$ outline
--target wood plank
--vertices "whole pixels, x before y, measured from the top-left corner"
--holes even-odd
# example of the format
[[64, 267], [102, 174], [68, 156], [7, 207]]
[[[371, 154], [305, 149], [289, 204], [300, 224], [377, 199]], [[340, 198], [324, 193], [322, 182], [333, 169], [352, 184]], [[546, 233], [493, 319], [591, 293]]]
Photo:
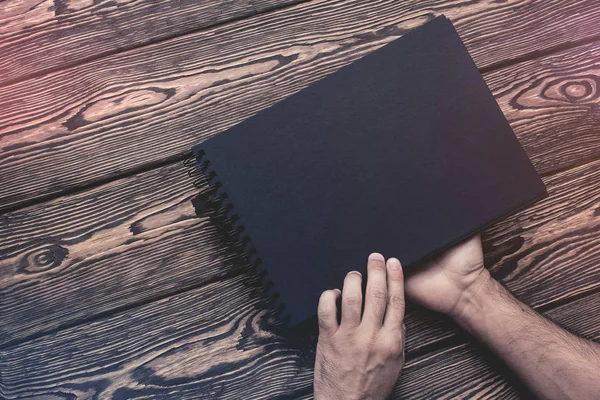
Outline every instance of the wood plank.
[[1, 216], [0, 235], [1, 250], [0, 273], [0, 313], [3, 317], [0, 329], [0, 343], [55, 328], [71, 321], [81, 320], [129, 304], [133, 304], [195, 286], [220, 276], [234, 268], [227, 253], [223, 254], [213, 225], [208, 219], [198, 220], [189, 199], [199, 191], [192, 186], [185, 168], [178, 164], [121, 180], [56, 201]]
[[[373, 1], [355, 2], [320, 0], [306, 3], [98, 60], [68, 69], [0, 88], [0, 148], [4, 156], [0, 161], [0, 207], [16, 206], [24, 202], [109, 178], [184, 154], [193, 145], [229, 127], [399, 36], [437, 14], [444, 13], [452, 19], [480, 67], [522, 56], [526, 52], [548, 49], [595, 32], [598, 5], [584, 0], [557, 0], [525, 5], [518, 1], [469, 5], [459, 1], [447, 1], [438, 3]], [[576, 141], [563, 152], [557, 142], [576, 135], [584, 120], [590, 132], [596, 128], [595, 95], [570, 105], [536, 98], [547, 94], [533, 91], [518, 99], [522, 105], [525, 98], [532, 104], [530, 108], [505, 111], [513, 118], [539, 119], [529, 129], [519, 128], [528, 137], [527, 148], [534, 161], [546, 160], [537, 167], [544, 172], [574, 164], [598, 149], [596, 137], [588, 136], [585, 141]], [[540, 66], [551, 75], [556, 68], [550, 59], [543, 58], [514, 73], [537, 78]], [[562, 118], [549, 130], [546, 120], [569, 106], [580, 122]], [[588, 46], [566, 52], [564, 57], [582, 52], [597, 61], [596, 47]], [[565, 76], [564, 64], [559, 64], [563, 82], [579, 82], [581, 75]], [[513, 80], [496, 83], [499, 89], [512, 85]], [[534, 140], [529, 138], [556, 136], [559, 131], [559, 139]], [[595, 77], [595, 67], [590, 67], [589, 74]], [[541, 112], [536, 102], [544, 106]]]
[[250, 393], [255, 398], [275, 398], [301, 387], [308, 379], [298, 379], [300, 356], [287, 348], [283, 340], [264, 327], [269, 325], [269, 315], [264, 312], [264, 299], [253, 293], [256, 282], [252, 276], [242, 275], [230, 280], [218, 282], [85, 325], [73, 328], [29, 342], [23, 345], [0, 351], [0, 397], [5, 398], [79, 398], [113, 398], [156, 397], [239, 399]]
[[[77, 323], [116, 310], [194, 287], [228, 274], [240, 267], [215, 239], [215, 226], [210, 222], [195, 219], [188, 199], [196, 192], [182, 166], [172, 165], [110, 183], [91, 190], [71, 195], [0, 216], [0, 312], [3, 316], [0, 332], [0, 345]], [[488, 264], [494, 275], [525, 301], [537, 307], [561, 301], [600, 286], [598, 263], [600, 255], [600, 215], [597, 211], [600, 204], [600, 160], [544, 178], [551, 197], [495, 225], [483, 237]], [[407, 345], [409, 352], [418, 352], [456, 334], [453, 325], [412, 308], [408, 315], [410, 340]]]
[[[298, 0], [252, 0], [219, 2], [182, 0], [175, 2], [164, 0], [148, 2], [119, 1], [118, 5], [108, 0], [93, 1], [89, 0], [6, 0], [0, 6], [0, 85], [22, 78], [116, 52], [141, 46], [177, 36], [231, 20], [239, 19], [296, 3]], [[595, 10], [590, 4], [576, 2], [565, 7], [557, 7], [558, 3], [550, 5], [548, 14], [553, 13], [569, 19], [569, 23], [553, 24], [541, 14], [535, 22], [546, 28], [540, 34], [546, 43], [545, 47], [581, 40], [600, 33], [597, 24], [582, 16]], [[535, 10], [523, 11], [523, 5], [515, 1], [504, 7], [503, 13], [520, 6], [521, 21], [507, 22], [502, 16], [495, 22], [504, 28], [503, 36], [508, 36], [506, 45], [500, 46], [495, 54], [485, 56], [485, 65], [507, 58], [515, 58], [539, 50], [534, 40], [514, 40], [514, 29], [527, 31], [526, 25], [532, 21], [528, 19]], [[454, 11], [452, 1], [430, 1], [428, 5], [420, 5], [420, 15]], [[468, 36], [471, 43], [488, 40], [485, 36]], [[574, 18], [568, 7], [576, 7], [582, 12]], [[588, 29], [571, 29], [577, 24], [589, 24]]]
[[[243, 398], [251, 394], [253, 398], [272, 398], [297, 393], [301, 396], [311, 391], [314, 356], [290, 349], [285, 340], [273, 332], [263, 297], [251, 288], [257, 284], [252, 276], [242, 275], [235, 278], [215, 283], [88, 324], [75, 327], [0, 351], [0, 394], [7, 398], [35, 398], [39, 396], [102, 398], [166, 397], [176, 392], [179, 397], [224, 398]], [[408, 362], [395, 394], [399, 398], [437, 398], [461, 395], [468, 397], [485, 396], [496, 398], [499, 394], [514, 395], [514, 390], [485, 359], [477, 346], [465, 344], [437, 351]], [[555, 309], [548, 315], [573, 331], [596, 340], [600, 340], [600, 294], [596, 294]]]
[[206, 1], [180, 0], [176, 2], [165, 0], [145, 2], [127, 0], [117, 2], [106, 0], [8, 0], [0, 3], [0, 85], [23, 78], [112, 53], [141, 46], [211, 26], [242, 18], [295, 3], [295, 0], [276, 0]]
[[492, 91], [520, 141], [539, 172], [548, 173], [558, 169], [562, 169], [597, 158], [600, 154], [600, 142], [598, 132], [600, 120], [597, 110], [599, 105], [600, 59], [600, 44], [594, 43], [497, 70], [484, 75], [486, 82]]

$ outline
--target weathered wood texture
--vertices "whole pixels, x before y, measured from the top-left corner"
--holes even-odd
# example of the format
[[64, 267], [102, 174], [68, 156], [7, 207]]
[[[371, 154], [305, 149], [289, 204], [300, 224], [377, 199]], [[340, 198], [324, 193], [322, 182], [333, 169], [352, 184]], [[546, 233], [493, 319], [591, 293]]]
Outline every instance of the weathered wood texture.
[[[220, 244], [212, 221], [196, 218], [188, 199], [196, 192], [180, 165], [170, 165], [0, 216], [0, 346], [10, 344], [0, 351], [0, 398], [63, 397], [190, 397], [270, 397], [311, 394], [312, 364], [271, 331], [265, 298], [253, 276]], [[217, 133], [443, 12], [452, 19], [479, 66], [485, 69], [600, 34], [600, 5], [584, 0], [533, 2], [523, 0], [465, 5], [457, 1], [341, 2], [313, 1], [101, 59], [0, 88], [0, 207], [10, 206], [180, 156], [194, 144]], [[14, 2], [0, 3], [0, 83], [115, 51], [148, 43], [291, 3], [274, 0], [231, 2], [122, 2], [92, 1]], [[600, 161], [594, 161], [545, 178], [552, 197], [488, 229], [483, 237], [487, 263], [494, 275], [526, 302], [545, 309], [600, 287]], [[484, 76], [539, 172], [548, 173], [595, 159], [600, 155], [598, 124], [599, 45], [589, 44], [491, 71]], [[395, 394], [402, 398], [487, 397], [518, 398], [518, 394], [474, 345], [462, 344], [439, 350], [442, 340], [453, 337], [460, 343], [452, 324], [412, 307], [407, 315], [409, 356], [436, 348], [435, 352], [410, 360]], [[594, 294], [548, 313], [577, 332], [599, 340], [600, 295]]]
[[520, 141], [539, 172], [548, 173], [558, 169], [562, 169], [600, 157], [600, 101], [600, 44], [594, 43], [493, 71], [484, 75], [486, 81]]
[[261, 311], [263, 300], [251, 292], [256, 284], [250, 276], [242, 275], [231, 280], [221, 281], [88, 324], [61, 331], [10, 349], [0, 350], [0, 398], [34, 398], [40, 396], [129, 399], [139, 397], [170, 398], [211, 398], [234, 399], [254, 397], [272, 398], [303, 386], [308, 378], [297, 380], [299, 357], [279, 338], [262, 327], [268, 323], [268, 315]]
[[109, 53], [121, 51], [241, 18], [291, 4], [298, 0], [232, 0], [222, 1], [214, 0], [202, 1], [186, 0], [172, 1], [168, 0], [146, 1], [121, 0], [116, 2], [108, 0], [7, 0], [0, 3], [0, 85], [28, 76], [80, 62]]
[[[213, 222], [195, 219], [189, 199], [195, 192], [182, 166], [174, 165], [165, 167], [4, 215], [0, 227], [0, 300], [0, 312], [3, 316], [0, 332], [0, 343], [16, 341], [118, 309], [190, 288], [232, 272], [238, 266], [217, 242]], [[489, 229], [484, 242], [489, 266], [495, 275], [524, 300], [536, 306], [543, 306], [600, 286], [600, 233], [600, 160], [545, 178], [550, 194], [549, 198]], [[454, 334], [450, 326], [441, 323], [431, 324], [432, 319], [413, 309], [409, 315], [409, 332], [414, 340], [406, 345], [413, 352]]]
[[[174, 37], [234, 19], [239, 19], [302, 1], [300, 0], [191, 1], [187, 0], [174, 1], [163, 0], [148, 2], [121, 0], [117, 2], [102, 0], [6, 0], [0, 6], [0, 84], [27, 76], [62, 67], [89, 59]], [[495, 54], [482, 56], [482, 65], [489, 65], [501, 60], [517, 58], [538, 51], [541, 41], [544, 48], [585, 39], [600, 34], [599, 22], [592, 11], [597, 10], [594, 4], [582, 0], [538, 2], [513, 0], [494, 8], [487, 4], [469, 5], [473, 10], [483, 14], [496, 13], [496, 17], [485, 21], [467, 16], [468, 23], [495, 27], [497, 41]], [[457, 1], [442, 0], [419, 2], [412, 0], [402, 10], [413, 18], [444, 13], [458, 20], [463, 17], [465, 5]], [[472, 43], [489, 41], [486, 35], [471, 35], [467, 38]], [[538, 25], [536, 37], [530, 37], [530, 24]], [[380, 7], [387, 7], [383, 2]]]
[[219, 276], [230, 267], [216, 239], [214, 226], [209, 221], [196, 218], [190, 199], [197, 192], [182, 166], [175, 165], [124, 179], [52, 202], [1, 216], [0, 307], [2, 322], [0, 329], [0, 343], [42, 330], [52, 329], [69, 321], [78, 320], [126, 305], [144, 301], [193, 286]]
[[[536, 2], [523, 1], [487, 2], [476, 5], [455, 1], [436, 2], [336, 1], [314, 1], [170, 40], [0, 88], [0, 146], [3, 156], [0, 162], [0, 207], [6, 207], [111, 177], [185, 153], [193, 145], [227, 128], [393, 39], [437, 14], [444, 13], [452, 19], [477, 63], [482, 67], [584, 37], [596, 30], [597, 3], [579, 0]], [[579, 163], [580, 157], [587, 157], [599, 147], [596, 138], [588, 132], [583, 141], [575, 141], [563, 152], [555, 139], [535, 140], [528, 139], [578, 134], [580, 124], [572, 124], [574, 116], [591, 128], [597, 126], [596, 86], [592, 86], [592, 94], [579, 98], [582, 71], [571, 77], [562, 60], [582, 54], [589, 57], [587, 75], [596, 80], [597, 49], [592, 45], [558, 55], [527, 63], [523, 70], [513, 66], [509, 71], [520, 76], [519, 82], [529, 90], [526, 96], [515, 90], [516, 104], [503, 99], [511, 119], [532, 121], [529, 128], [520, 127], [528, 151], [543, 172]], [[571, 95], [567, 100], [548, 100], [555, 93], [542, 91], [546, 85], [536, 85], [541, 67], [548, 76], [558, 75]], [[500, 82], [501, 73], [495, 73], [493, 83], [503, 91], [513, 87], [510, 79]], [[551, 115], [569, 110], [571, 117], [557, 121]], [[549, 128], [547, 120], [557, 123]]]
[[[271, 398], [283, 395], [311, 393], [313, 359], [304, 357], [270, 329], [270, 314], [263, 312], [265, 301], [252, 288], [256, 283], [251, 276], [241, 276], [212, 284], [91, 323], [75, 327], [0, 351], [0, 394], [7, 398], [34, 398], [45, 396], [88, 398], [169, 398], [175, 395], [179, 398]], [[395, 392], [399, 398], [432, 398], [457, 396], [497, 398], [500, 393], [517, 397], [512, 388], [472, 345], [459, 345], [424, 356], [409, 362]], [[550, 316], [573, 331], [596, 340], [600, 339], [597, 327], [600, 323], [600, 295], [596, 294], [551, 311]]]

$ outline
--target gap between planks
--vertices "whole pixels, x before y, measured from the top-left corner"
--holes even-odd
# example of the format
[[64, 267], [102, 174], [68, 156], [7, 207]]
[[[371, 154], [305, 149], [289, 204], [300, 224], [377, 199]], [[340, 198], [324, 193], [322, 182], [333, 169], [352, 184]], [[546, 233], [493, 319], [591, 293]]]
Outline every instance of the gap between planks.
[[256, 12], [244, 14], [219, 21], [212, 24], [204, 25], [156, 38], [151, 38], [147, 41], [129, 45], [123, 46], [113, 50], [103, 51], [88, 57], [84, 57], [76, 61], [65, 63], [64, 65], [42, 69], [36, 72], [9, 79], [0, 83], [0, 88], [53, 73], [63, 70], [79, 66], [111, 56], [116, 54], [129, 52], [134, 50], [172, 40], [179, 37], [190, 35], [210, 29], [214, 29], [231, 24], [259, 15], [268, 14], [314, 0], [292, 0], [292, 2], [275, 4], [271, 6], [264, 7]]
[[[455, 22], [475, 58], [483, 67], [492, 63], [530, 53], [540, 47], [554, 48], [559, 44], [572, 43], [594, 36], [594, 30], [570, 29], [571, 25], [581, 21], [581, 15], [573, 15], [566, 26], [555, 26], [553, 20], [549, 21], [549, 14], [571, 15], [563, 2], [551, 1], [541, 9], [539, 5], [526, 6], [517, 2], [492, 7], [485, 4], [478, 8], [466, 7], [458, 2], [449, 1], [430, 4], [425, 8], [415, 8], [412, 4], [402, 5], [398, 3], [376, 2], [355, 3], [310, 1], [300, 6], [285, 8], [285, 12], [274, 12], [254, 18], [243, 19], [244, 24], [230, 25], [216, 31], [206, 30], [198, 31], [208, 35], [192, 34], [171, 39], [168, 45], [188, 46], [188, 51], [172, 53], [164, 60], [167, 64], [184, 60], [192, 68], [200, 61], [197, 56], [190, 56], [194, 49], [212, 54], [214, 49], [211, 33], [220, 35], [220, 46], [229, 46], [228, 36], [234, 35], [229, 42], [235, 43], [235, 55], [241, 51], [236, 45], [251, 33], [239, 36], [240, 29], [252, 29], [254, 34], [249, 42], [257, 42], [256, 46], [270, 48], [267, 59], [273, 61], [277, 60], [268, 57], [286, 57], [287, 53], [269, 41], [269, 36], [262, 35], [264, 24], [279, 25], [281, 29], [275, 33], [278, 39], [286, 37], [285, 32], [289, 32], [295, 47], [309, 47], [295, 54], [293, 50], [286, 60], [291, 63], [294, 57], [308, 58], [306, 62], [294, 62], [290, 65], [284, 64], [285, 69], [292, 69], [292, 78], [289, 82], [292, 91], [303, 87], [296, 82], [304, 80], [308, 83], [328, 71], [333, 70], [365, 52], [382, 45], [401, 34], [406, 29], [415, 26], [440, 13], [447, 13]], [[139, 111], [123, 112], [124, 116], [113, 116], [113, 124], [82, 120], [83, 111], [91, 107], [97, 112], [101, 104], [120, 103], [123, 96], [114, 98], [114, 90], [104, 91], [96, 87], [100, 84], [114, 88], [123, 88], [118, 79], [114, 82], [97, 71], [96, 63], [88, 63], [86, 68], [79, 68], [85, 76], [84, 82], [74, 82], [73, 86], [80, 86], [94, 98], [81, 94], [72, 95], [85, 102], [81, 106], [59, 105], [64, 114], [32, 123], [28, 122], [23, 130], [23, 137], [34, 138], [43, 131], [52, 138], [43, 136], [32, 143], [21, 143], [21, 136], [14, 137], [21, 130], [7, 131], [10, 137], [5, 148], [12, 161], [5, 163], [6, 173], [12, 177], [3, 197], [6, 207], [36, 198], [41, 199], [53, 192], [57, 193], [75, 187], [82, 187], [90, 182], [105, 182], [109, 175], [123, 176], [123, 171], [139, 171], [139, 167], [164, 160], [165, 154], [171, 157], [179, 157], [190, 149], [186, 146], [207, 137], [259, 108], [268, 105], [260, 102], [252, 108], [243, 103], [244, 110], [232, 109], [228, 122], [211, 115], [211, 105], [207, 105], [205, 120], [214, 121], [207, 125], [200, 117], [191, 117], [199, 108], [177, 99], [167, 100], [170, 115], [175, 108], [178, 112], [177, 118], [169, 117], [161, 124], [154, 124], [150, 127], [143, 127], [139, 118], [132, 119]], [[112, 158], [103, 158], [96, 154], [94, 169], [84, 167], [80, 155], [89, 153], [89, 146], [96, 147], [100, 139], [106, 152], [111, 152]], [[154, 72], [152, 64], [144, 63], [144, 80], [155, 78], [149, 71], [153, 71], [157, 81], [150, 86], [139, 91], [148, 94], [154, 91], [153, 85], [165, 86], [163, 65]], [[229, 101], [231, 96], [244, 97], [234, 88], [231, 92], [226, 88], [213, 88], [220, 103]], [[119, 53], [119, 57], [107, 58], [106, 63], [116, 62], [116, 68], [124, 69], [124, 73], [135, 68], [124, 68], [128, 61], [122, 59], [124, 53]], [[583, 1], [570, 0], [568, 4], [581, 10], [589, 10], [591, 16], [595, 15], [593, 6]], [[311, 46], [316, 39], [330, 47], [342, 46], [341, 54], [329, 54], [318, 45]], [[279, 83], [282, 79], [282, 71], [276, 70], [264, 75], [269, 79], [260, 79], [260, 85], [268, 84], [275, 77]], [[156, 64], [156, 54], [148, 54], [160, 47], [162, 55], [167, 45], [148, 46], [140, 56], [146, 55]], [[330, 28], [334, 33], [326, 34], [321, 31], [321, 23], [333, 18], [334, 13], [340, 20], [333, 19]], [[356, 15], [367, 13], [370, 17], [368, 22], [356, 23]], [[27, 83], [25, 92], [37, 91], [35, 79]], [[187, 81], [205, 80], [205, 75], [192, 74]], [[489, 23], [497, 32], [482, 31], [483, 23]], [[26, 105], [15, 110], [17, 116], [28, 112]], [[524, 29], [518, 24], [523, 18], [531, 19]], [[159, 153], [156, 149], [155, 140], [165, 142]], [[130, 146], [134, 144], [141, 154], [131, 155]], [[218, 55], [221, 64], [233, 55]], [[306, 74], [299, 68], [307, 65], [312, 73]], [[161, 119], [151, 111], [145, 118]], [[222, 75], [239, 82], [239, 78], [227, 73]], [[21, 168], [27, 179], [20, 178], [17, 168]], [[43, 149], [52, 149], [52, 157], [45, 155]], [[247, 53], [254, 58], [260, 58], [264, 54]], [[193, 126], [198, 130], [178, 129], [177, 125], [185, 128]], [[516, 26], [512, 32], [501, 27]], [[47, 170], [41, 171], [45, 163], [51, 164]], [[486, 41], [493, 32], [495, 41]], [[276, 100], [283, 93], [272, 93]], [[155, 105], [151, 108], [162, 110], [162, 105]], [[66, 120], [66, 133], [63, 128], [63, 116]], [[63, 75], [70, 75], [66, 72], [56, 78], [59, 82]], [[96, 89], [89, 87], [89, 82], [94, 82]], [[128, 81], [137, 79], [134, 72]], [[22, 164], [16, 165], [13, 160], [22, 160]], [[13, 89], [17, 92], [21, 85], [14, 85]], [[282, 90], [284, 95], [290, 93], [290, 89]], [[233, 75], [240, 69], [234, 65]], [[31, 101], [39, 103], [41, 99], [37, 97]], [[103, 97], [100, 102], [92, 100], [98, 97]], [[197, 44], [208, 42], [207, 47]], [[244, 88], [241, 92], [250, 90], [243, 84]], [[313, 37], [308, 33], [315, 33], [319, 36]], [[162, 92], [158, 91], [155, 96], [160, 97]], [[113, 142], [117, 136], [120, 143]], [[53, 163], [61, 166], [54, 169]], [[549, 36], [549, 29], [555, 34]], [[564, 163], [570, 160], [556, 160]], [[227, 54], [227, 49], [219, 48]], [[318, 58], [318, 66], [313, 60]], [[43, 87], [49, 87], [46, 81]], [[23, 103], [28, 103], [24, 96]], [[73, 118], [66, 118], [74, 113]], [[517, 9], [524, 12], [515, 13]], [[79, 174], [74, 173], [80, 168]]]
[[[12, 304], [28, 316], [20, 319], [12, 306], [14, 316], [6, 315], [6, 334], [18, 335], [7, 341], [11, 344], [20, 343], [31, 338], [62, 330], [64, 326], [80, 325], [82, 320], [88, 321], [160, 299], [219, 280], [223, 275], [234, 276], [239, 272], [232, 271], [230, 262], [219, 254], [212, 240], [210, 224], [196, 219], [188, 199], [195, 191], [182, 171], [166, 167], [164, 171], [113, 184], [83, 196], [75, 196], [47, 207], [35, 207], [26, 213], [7, 216], [5, 227], [0, 233], [4, 235], [8, 253], [0, 262], [0, 271], [4, 270], [3, 291]], [[551, 197], [488, 228], [484, 243], [486, 250], [486, 263], [493, 273], [518, 294], [527, 294], [526, 301], [537, 307], [549, 308], [594, 289], [586, 281], [594, 276], [594, 270], [585, 272], [595, 260], [593, 251], [586, 257], [580, 256], [576, 264], [576, 279], [572, 279], [572, 293], [551, 292], [561, 281], [561, 271], [575, 263], [561, 250], [564, 246], [576, 249], [593, 248], [595, 227], [594, 208], [600, 193], [590, 190], [600, 178], [597, 169], [599, 161], [546, 179]], [[451, 334], [447, 329], [437, 333], [426, 327], [432, 320], [409, 314], [418, 324], [413, 328], [431, 336], [422, 344], [432, 343]], [[128, 283], [130, 270], [153, 276], [136, 278], [135, 284], [150, 288], [141, 294], [122, 284]], [[48, 258], [58, 252], [56, 265], [39, 265], [34, 262], [38, 256]], [[59, 307], [48, 299], [58, 289], [65, 301]], [[104, 281], [101, 303], [89, 294], [98, 292], [98, 281]], [[11, 270], [26, 261], [33, 274]], [[166, 262], [172, 272], [166, 275], [161, 266]], [[106, 217], [105, 207], [111, 207], [111, 218]], [[44, 310], [52, 310], [52, 320]], [[15, 302], [15, 296], [26, 303]], [[156, 194], [158, 186], [165, 190]], [[165, 259], [165, 251], [172, 255]], [[48, 229], [54, 229], [49, 237]], [[34, 309], [28, 303], [37, 304]]]
[[[79, 193], [115, 181], [149, 171], [181, 162], [191, 156], [191, 152], [179, 155], [173, 156], [124, 171], [120, 174], [90, 181], [84, 184], [76, 185], [66, 190], [36, 197], [4, 207], [0, 207], [0, 215], [23, 209], [27, 207], [51, 201], [69, 195]], [[558, 45], [544, 51], [537, 51], [503, 62], [495, 63], [479, 69], [482, 75], [525, 62], [555, 54], [584, 45], [600, 41], [600, 35], [577, 41], [562, 45]], [[548, 176], [574, 168], [591, 162], [600, 159], [600, 153], [598, 156], [586, 158], [565, 167], [547, 171], [542, 171], [539, 175], [543, 177]], [[77, 63], [57, 69], [56, 71], [83, 64], [109, 55], [123, 52], [115, 51]], [[299, 0], [298, 2], [284, 6], [274, 7], [264, 13], [273, 12], [298, 4], [310, 2], [315, 0]], [[237, 21], [238, 18], [187, 33], [191, 34]], [[17, 83], [37, 76], [46, 75], [41, 73], [16, 81]], [[146, 45], [141, 45], [127, 50], [130, 51], [152, 44], [148, 42]], [[11, 84], [16, 82], [10, 82], [5, 84], [0, 84], [0, 88]], [[158, 40], [157, 43], [173, 39], [169, 38], [162, 40]], [[238, 20], [248, 18], [244, 17]], [[46, 71], [50, 73], [55, 71]]]

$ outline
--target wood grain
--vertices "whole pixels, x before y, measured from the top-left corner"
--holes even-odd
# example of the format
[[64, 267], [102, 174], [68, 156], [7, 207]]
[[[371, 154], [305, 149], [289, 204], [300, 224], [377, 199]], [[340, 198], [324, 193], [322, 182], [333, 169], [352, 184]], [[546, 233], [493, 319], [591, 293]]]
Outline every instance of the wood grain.
[[[99, 398], [168, 398], [176, 393], [178, 398], [274, 398], [298, 393], [298, 397], [308, 397], [311, 389], [313, 359], [289, 347], [285, 339], [273, 332], [264, 297], [251, 289], [256, 283], [251, 276], [241, 276], [212, 284], [91, 323], [75, 327], [0, 351], [0, 394], [8, 399], [48, 397]], [[397, 398], [448, 398], [457, 396], [498, 398], [500, 394], [517, 398], [514, 388], [499, 374], [499, 370], [487, 363], [479, 348], [468, 343], [443, 349], [408, 362], [395, 392]], [[595, 294], [549, 312], [549, 316], [576, 333], [600, 341], [600, 333], [597, 328], [600, 323], [600, 294]]]
[[53, 329], [70, 321], [82, 320], [122, 306], [135, 304], [198, 285], [234, 269], [230, 253], [224, 252], [216, 233], [216, 227], [209, 219], [197, 219], [190, 198], [199, 191], [193, 187], [184, 167], [180, 165], [174, 165], [129, 178], [21, 211], [0, 216], [0, 312], [2, 319], [0, 330], [0, 344], [34, 333]]
[[485, 74], [485, 80], [492, 91], [520, 141], [539, 172], [545, 173], [583, 163], [600, 156], [600, 137], [598, 133], [600, 122], [599, 103], [600, 95], [600, 45], [591, 44], [507, 67]]
[[[214, 224], [195, 218], [188, 199], [196, 192], [182, 166], [165, 167], [4, 215], [0, 218], [0, 312], [3, 316], [0, 333], [0, 343], [17, 341], [107, 313], [191, 288], [231, 273], [239, 266], [217, 241]], [[596, 289], [600, 284], [600, 212], [600, 160], [545, 178], [551, 197], [493, 226], [483, 236], [488, 264], [494, 275], [525, 301], [537, 307], [567, 300], [573, 296]], [[412, 307], [408, 314], [410, 339], [407, 345], [409, 352], [419, 352], [455, 335], [453, 325]]]
[[493, 275], [517, 295], [526, 294], [523, 298], [529, 303], [537, 307], [542, 307], [554, 302], [560, 302], [571, 296], [600, 287], [600, 161], [596, 161], [544, 178], [550, 197], [508, 218], [486, 230], [484, 240], [484, 250], [486, 257], [486, 265], [490, 267]]
[[[0, 207], [16, 206], [30, 200], [113, 177], [183, 154], [193, 145], [233, 125], [423, 23], [437, 14], [444, 13], [452, 19], [477, 63], [483, 67], [591, 35], [597, 29], [594, 20], [600, 13], [594, 12], [600, 5], [584, 0], [533, 2], [521, 0], [467, 4], [461, 1], [428, 2], [346, 1], [319, 0], [272, 12], [119, 54], [0, 88], [0, 146], [3, 156], [0, 162]], [[527, 141], [529, 154], [536, 160], [547, 160], [540, 172], [546, 172], [577, 163], [599, 147], [591, 136], [586, 142], [575, 141], [564, 155], [554, 139]], [[578, 131], [581, 124], [559, 122], [549, 130], [543, 119], [552, 117], [554, 107], [538, 114], [539, 121], [523, 132], [529, 137], [564, 136]], [[579, 108], [579, 118], [594, 129], [598, 114], [581, 102], [569, 107]], [[543, 58], [520, 73], [525, 77], [538, 74], [539, 65], [552, 74], [554, 64]], [[574, 49], [575, 54], [588, 53], [593, 66], [595, 46]], [[535, 119], [536, 107], [522, 110], [520, 116]], [[560, 110], [565, 104], [542, 100]], [[531, 91], [526, 98], [536, 102], [536, 91]], [[509, 79], [497, 86], [511, 86]], [[588, 102], [595, 105], [595, 93]], [[595, 77], [594, 66], [588, 72]]]
[[265, 312], [264, 298], [253, 292], [257, 284], [253, 277], [242, 275], [232, 279], [215, 283], [91, 323], [66, 330], [32, 341], [20, 346], [0, 351], [0, 395], [4, 398], [113, 398], [219, 398], [223, 399], [256, 398], [275, 398], [301, 387], [308, 381], [308, 371], [303, 379], [298, 379], [300, 355], [291, 350], [281, 338], [265, 328], [269, 323], [269, 314]]
[[211, 26], [246, 17], [278, 7], [294, 4], [293, 0], [278, 0], [204, 1], [180, 0], [176, 2], [167, 0], [147, 1], [120, 0], [116, 2], [107, 0], [7, 0], [0, 3], [0, 85], [32, 75], [78, 63], [107, 54], [137, 47]]

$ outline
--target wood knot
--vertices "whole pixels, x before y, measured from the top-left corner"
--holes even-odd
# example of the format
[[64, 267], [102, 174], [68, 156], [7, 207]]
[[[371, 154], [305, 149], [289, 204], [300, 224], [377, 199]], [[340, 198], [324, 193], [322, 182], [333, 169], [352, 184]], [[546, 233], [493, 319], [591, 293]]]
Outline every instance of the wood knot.
[[576, 77], [572, 77], [554, 80], [545, 85], [542, 92], [542, 97], [546, 99], [568, 103], [585, 103], [590, 102], [598, 98], [598, 88], [600, 84], [600, 77], [593, 75], [586, 75], [588, 76]]
[[63, 125], [71, 132], [77, 129], [90, 124], [110, 118], [126, 118], [129, 116], [146, 112], [149, 108], [157, 105], [172, 97], [176, 93], [175, 89], [166, 89], [154, 87], [134, 90], [121, 93], [104, 93], [101, 99], [97, 100], [86, 105], [74, 115], [67, 120]]
[[24, 255], [21, 260], [20, 265], [19, 272], [24, 273], [35, 273], [44, 272], [57, 267], [60, 266], [63, 261], [68, 254], [68, 250], [60, 245], [54, 244], [48, 244], [36, 249], [34, 249]]
[[572, 100], [576, 100], [588, 96], [591, 92], [591, 86], [586, 82], [582, 83], [570, 83], [566, 84], [563, 88], [564, 94]]

